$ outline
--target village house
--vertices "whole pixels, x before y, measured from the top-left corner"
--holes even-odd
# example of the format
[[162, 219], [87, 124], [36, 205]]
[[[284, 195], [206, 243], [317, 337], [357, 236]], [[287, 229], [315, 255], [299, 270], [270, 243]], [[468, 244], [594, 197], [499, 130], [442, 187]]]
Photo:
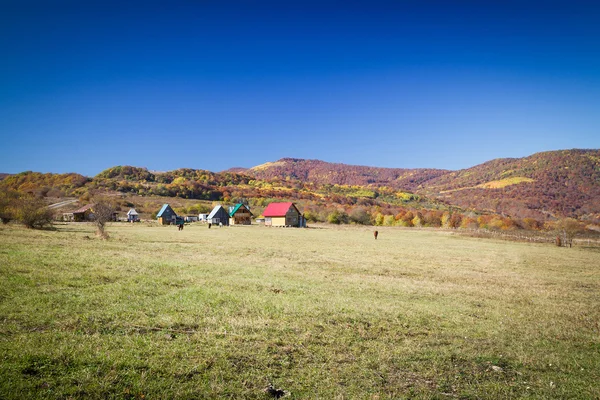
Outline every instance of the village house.
[[229, 225], [229, 214], [222, 205], [216, 205], [208, 216], [207, 221], [212, 224], [215, 225], [221, 224], [225, 225]]
[[246, 205], [240, 203], [235, 206], [230, 208], [229, 216], [230, 214], [229, 223], [231, 225], [251, 225], [251, 219], [253, 215], [249, 209]]
[[69, 212], [63, 213], [63, 220], [73, 222], [82, 222], [89, 221], [93, 220], [94, 215], [92, 210], [93, 204], [88, 204], [76, 210]]
[[169, 204], [164, 204], [159, 212], [157, 213], [157, 217], [159, 224], [164, 225], [166, 225], [175, 224], [177, 220], [177, 215], [173, 209], [171, 208]]
[[[63, 213], [63, 220], [71, 222], [81, 222], [94, 221], [95, 217], [93, 208], [96, 205], [92, 203], [84, 206], [74, 211]], [[113, 212], [111, 220], [113, 221], [117, 221], [118, 214], [117, 212]]]
[[265, 217], [265, 226], [279, 226], [302, 227], [306, 227], [306, 222], [303, 216], [292, 202], [287, 202], [283, 203], [270, 203], [263, 212], [263, 216]]
[[133, 208], [131, 208], [127, 213], [127, 221], [130, 222], [139, 222], [140, 220], [139, 215], [135, 209]]

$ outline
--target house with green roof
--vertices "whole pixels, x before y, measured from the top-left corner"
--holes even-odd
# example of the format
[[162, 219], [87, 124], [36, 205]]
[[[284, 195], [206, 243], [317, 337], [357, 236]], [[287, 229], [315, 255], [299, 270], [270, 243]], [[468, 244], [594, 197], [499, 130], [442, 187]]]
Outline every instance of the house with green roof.
[[230, 214], [229, 223], [231, 225], [251, 225], [251, 219], [253, 215], [247, 206], [243, 204], [239, 203], [230, 209], [229, 216]]

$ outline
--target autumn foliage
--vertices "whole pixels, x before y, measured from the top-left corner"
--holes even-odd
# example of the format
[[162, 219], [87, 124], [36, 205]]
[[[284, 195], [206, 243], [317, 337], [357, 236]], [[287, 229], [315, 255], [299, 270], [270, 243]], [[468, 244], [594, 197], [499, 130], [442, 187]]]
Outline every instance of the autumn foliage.
[[462, 171], [451, 171], [431, 169], [398, 169], [357, 166], [329, 163], [317, 160], [285, 159], [248, 169], [239, 169], [217, 173], [205, 170], [185, 169], [163, 172], [150, 171], [146, 168], [123, 166], [110, 168], [91, 178], [76, 174], [46, 174], [27, 172], [5, 177], [0, 183], [0, 191], [31, 195], [40, 198], [78, 197], [88, 201], [99, 193], [116, 193], [146, 196], [159, 196], [222, 202], [232, 204], [242, 201], [251, 205], [257, 216], [272, 201], [294, 201], [303, 211], [308, 221], [411, 227], [429, 227], [453, 229], [486, 229], [500, 231], [523, 229], [533, 230], [542, 229], [546, 221], [568, 217], [600, 224], [600, 150], [569, 150], [534, 154], [526, 158], [494, 160]]

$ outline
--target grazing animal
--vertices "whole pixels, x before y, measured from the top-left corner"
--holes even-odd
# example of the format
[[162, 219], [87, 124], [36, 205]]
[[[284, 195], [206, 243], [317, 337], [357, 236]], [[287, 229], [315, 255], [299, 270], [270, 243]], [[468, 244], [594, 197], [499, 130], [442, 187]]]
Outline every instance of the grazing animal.
[[183, 224], [179, 224], [178, 226], [178, 230], [181, 231], [183, 230], [184, 226]]
[[208, 223], [208, 229], [210, 229], [212, 225], [211, 223]]
[[375, 240], [377, 240], [378, 236], [378, 231], [377, 230], [373, 232]]

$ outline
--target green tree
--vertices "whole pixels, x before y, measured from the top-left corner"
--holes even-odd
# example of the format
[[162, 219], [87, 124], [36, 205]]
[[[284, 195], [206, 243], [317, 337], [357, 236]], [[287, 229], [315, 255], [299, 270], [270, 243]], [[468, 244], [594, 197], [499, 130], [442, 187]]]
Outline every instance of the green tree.
[[383, 225], [388, 226], [393, 226], [395, 221], [395, 219], [393, 215], [386, 215], [384, 216]]
[[328, 222], [334, 224], [340, 224], [344, 223], [344, 224], [348, 223], [348, 214], [342, 210], [335, 210], [329, 214], [327, 218]]
[[384, 215], [380, 213], [377, 213], [375, 217], [375, 225], [378, 226], [382, 226], [384, 222]]

